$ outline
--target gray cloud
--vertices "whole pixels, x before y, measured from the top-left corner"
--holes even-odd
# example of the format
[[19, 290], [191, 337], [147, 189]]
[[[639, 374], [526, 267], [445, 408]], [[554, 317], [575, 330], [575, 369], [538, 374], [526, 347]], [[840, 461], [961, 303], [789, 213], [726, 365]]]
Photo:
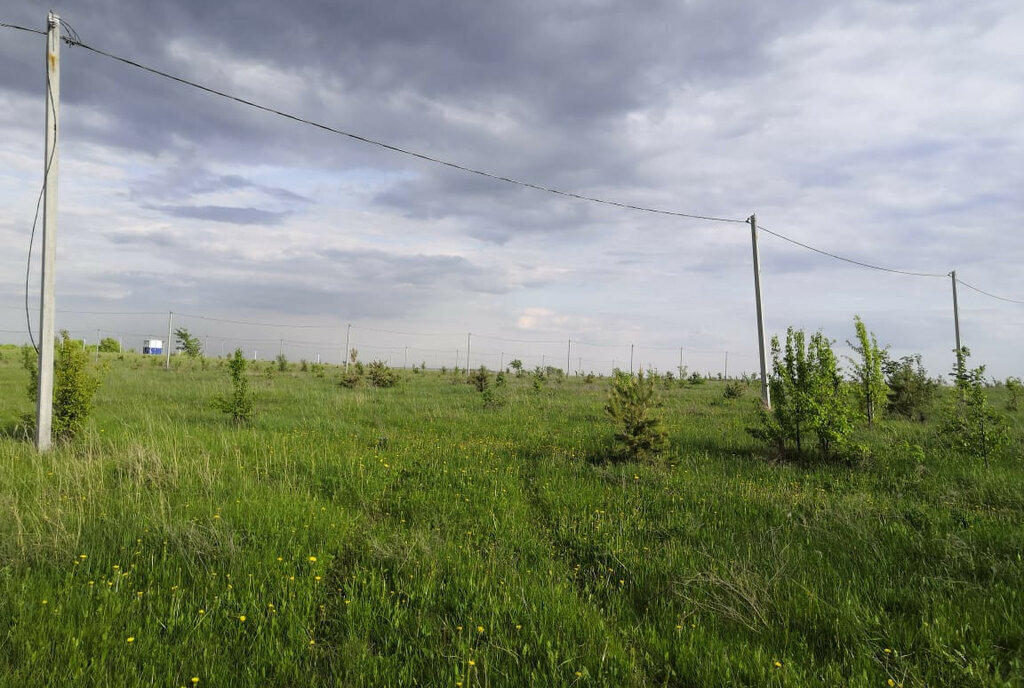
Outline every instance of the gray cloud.
[[201, 206], [165, 205], [161, 206], [144, 206], [174, 217], [244, 225], [280, 225], [290, 212], [273, 212], [255, 208], [233, 207], [209, 205]]

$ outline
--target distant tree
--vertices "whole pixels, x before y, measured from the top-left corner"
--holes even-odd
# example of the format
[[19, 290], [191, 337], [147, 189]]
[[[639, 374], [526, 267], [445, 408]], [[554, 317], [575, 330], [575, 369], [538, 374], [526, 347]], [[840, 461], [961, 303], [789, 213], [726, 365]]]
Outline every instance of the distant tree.
[[120, 345], [117, 339], [109, 337], [101, 339], [98, 347], [100, 352], [109, 353], [116, 353], [120, 352]]
[[1008, 377], [1005, 382], [1005, 385], [1009, 395], [1007, 402], [1007, 409], [1013, 411], [1019, 410], [1019, 400], [1022, 389], [1022, 380], [1018, 377]]
[[196, 358], [202, 355], [202, 349], [199, 338], [191, 335], [186, 328], [179, 328], [175, 330], [178, 345], [189, 358]]
[[1008, 442], [1007, 421], [990, 407], [984, 394], [985, 378], [985, 366], [967, 370], [966, 362], [970, 354], [968, 347], [962, 347], [952, 374], [956, 393], [949, 398], [943, 410], [939, 428], [939, 433], [951, 447], [963, 454], [983, 458], [987, 467], [990, 455]]

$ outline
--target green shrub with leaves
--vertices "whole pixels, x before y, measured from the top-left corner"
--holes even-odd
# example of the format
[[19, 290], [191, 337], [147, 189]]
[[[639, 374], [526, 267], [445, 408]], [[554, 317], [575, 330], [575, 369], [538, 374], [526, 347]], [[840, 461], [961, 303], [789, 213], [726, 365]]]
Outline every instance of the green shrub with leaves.
[[704, 384], [705, 380], [698, 372], [694, 371], [688, 378], [689, 383], [694, 386]]
[[635, 376], [618, 371], [612, 380], [604, 411], [619, 426], [614, 436], [617, 445], [614, 455], [618, 460], [639, 460], [652, 459], [664, 451], [668, 445], [667, 434], [657, 413], [660, 404], [655, 393], [655, 375], [651, 373], [645, 375], [642, 370]]
[[966, 363], [970, 353], [967, 347], [962, 346], [951, 376], [954, 380], [954, 393], [943, 407], [938, 433], [952, 448], [963, 455], [983, 458], [987, 467], [990, 455], [997, 451], [1008, 442], [1008, 429], [1006, 420], [989, 405], [984, 392], [985, 382], [985, 365], [969, 370]]
[[908, 355], [896, 361], [886, 360], [883, 365], [888, 391], [886, 405], [887, 410], [892, 414], [913, 420], [924, 421], [932, 405], [938, 386], [937, 382], [929, 378], [922, 364], [920, 354]]
[[873, 425], [878, 411], [884, 408], [889, 390], [883, 375], [883, 363], [887, 358], [887, 350], [879, 348], [874, 334], [868, 332], [859, 315], [854, 318], [857, 339], [857, 343], [847, 341], [848, 345], [858, 354], [858, 358], [847, 357], [853, 367], [854, 397], [857, 407], [867, 420], [869, 426]]
[[367, 375], [373, 387], [386, 388], [394, 387], [397, 383], [398, 379], [397, 374], [382, 361], [377, 360], [370, 363], [367, 371]]
[[852, 429], [852, 415], [846, 400], [846, 393], [829, 340], [818, 331], [807, 340], [803, 331], [790, 327], [787, 331], [785, 349], [781, 349], [778, 337], [773, 337], [771, 343], [773, 366], [769, 381], [772, 406], [770, 410], [760, 409], [761, 427], [750, 431], [756, 436], [774, 445], [780, 454], [793, 454], [804, 457], [815, 439], [820, 458], [830, 458], [844, 449]]
[[108, 353], [116, 353], [120, 352], [120, 345], [117, 339], [110, 337], [105, 337], [99, 343], [98, 348], [99, 352]]
[[289, 364], [287, 357], [282, 352], [275, 358], [277, 366], [279, 372], [287, 372]]
[[212, 404], [215, 408], [229, 415], [237, 425], [251, 420], [254, 409], [253, 401], [248, 387], [247, 368], [247, 362], [241, 349], [236, 349], [227, 362], [233, 387], [231, 395], [214, 397]]
[[478, 392], [484, 393], [483, 392], [488, 389], [490, 382], [490, 376], [489, 372], [485, 366], [481, 365], [478, 369], [469, 375], [468, 383], [474, 386]]
[[[68, 332], [62, 329], [54, 354], [54, 374], [53, 405], [51, 427], [54, 439], [61, 441], [70, 441], [82, 430], [92, 410], [94, 397], [100, 385], [100, 379], [88, 372], [89, 356], [82, 342], [70, 339]], [[28, 396], [33, 403], [38, 403], [39, 389], [38, 355], [32, 347], [23, 347], [22, 352], [23, 365], [29, 374]], [[32, 433], [35, 428], [35, 417], [34, 413], [23, 418], [26, 426]]]
[[723, 393], [724, 398], [729, 399], [737, 399], [742, 397], [746, 390], [746, 385], [740, 381], [731, 381], [725, 385]]

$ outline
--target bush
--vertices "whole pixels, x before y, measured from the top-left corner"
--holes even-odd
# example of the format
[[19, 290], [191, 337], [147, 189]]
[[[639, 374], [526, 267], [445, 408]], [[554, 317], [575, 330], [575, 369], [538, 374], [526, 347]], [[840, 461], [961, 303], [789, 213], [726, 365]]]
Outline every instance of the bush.
[[1008, 394], [1007, 409], [1013, 411], [1019, 410], [1019, 400], [1022, 389], [1022, 382], [1020, 378], [1016, 377], [1007, 377], [1005, 384]]
[[199, 357], [202, 353], [202, 348], [199, 339], [191, 334], [186, 328], [179, 328], [175, 330], [175, 334], [178, 344], [187, 356], [191, 358]]
[[695, 371], [689, 376], [688, 380], [691, 385], [699, 385], [704, 384], [705, 380], [699, 373]]
[[[62, 329], [54, 354], [54, 384], [51, 428], [54, 439], [61, 441], [70, 441], [82, 430], [91, 412], [94, 398], [100, 384], [100, 380], [87, 371], [89, 357], [82, 343], [76, 340], [71, 340], [67, 331]], [[38, 354], [30, 347], [24, 347], [22, 351], [23, 365], [29, 373], [28, 396], [34, 403], [38, 403], [39, 387]], [[27, 428], [34, 433], [36, 419], [34, 414], [24, 418]]]
[[668, 447], [667, 435], [655, 410], [661, 406], [655, 395], [654, 374], [645, 375], [642, 370], [635, 376], [619, 372], [613, 378], [604, 411], [619, 425], [615, 436], [618, 445], [614, 456], [621, 460], [640, 460], [654, 458]]
[[746, 390], [746, 385], [739, 381], [734, 381], [726, 383], [723, 394], [724, 398], [729, 399], [737, 399], [742, 397]]
[[117, 339], [108, 337], [101, 340], [98, 346], [98, 351], [105, 353], [116, 353], [120, 352], [120, 345]]
[[985, 380], [984, 375], [985, 365], [969, 371], [965, 365], [970, 352], [967, 347], [961, 347], [957, 362], [951, 375], [954, 379], [955, 390], [942, 411], [939, 433], [952, 448], [964, 455], [983, 458], [987, 467], [989, 462], [989, 456], [1008, 442], [1008, 430], [1006, 420], [989, 406], [984, 393]]
[[371, 363], [368, 368], [368, 376], [372, 385], [379, 388], [389, 388], [395, 386], [398, 379], [396, 373], [383, 362], [378, 360]]
[[778, 338], [773, 336], [771, 343], [773, 367], [769, 380], [772, 409], [760, 409], [761, 428], [750, 431], [754, 435], [775, 445], [781, 455], [793, 451], [798, 457], [805, 454], [812, 436], [816, 438], [820, 457], [827, 458], [843, 450], [852, 429], [851, 414], [846, 402], [846, 395], [830, 343], [820, 332], [813, 334], [805, 344], [805, 332], [790, 327], [787, 331], [785, 351], [781, 351]]
[[228, 367], [233, 386], [232, 394], [228, 396], [219, 396], [214, 398], [212, 403], [215, 408], [229, 415], [237, 425], [250, 420], [253, 414], [253, 403], [248, 388], [248, 381], [246, 373], [247, 362], [241, 349], [237, 349], [228, 360]]
[[282, 353], [276, 357], [277, 368], [281, 372], [286, 372], [288, 369], [288, 360], [286, 356]]
[[473, 385], [477, 391], [482, 393], [489, 388], [490, 378], [489, 372], [485, 366], [481, 365], [479, 369], [471, 374], [468, 379], [468, 383]]
[[886, 361], [883, 365], [889, 390], [887, 397], [887, 408], [890, 413], [913, 420], [924, 421], [933, 401], [938, 385], [934, 380], [929, 379], [921, 361], [921, 354], [903, 357], [897, 361]]

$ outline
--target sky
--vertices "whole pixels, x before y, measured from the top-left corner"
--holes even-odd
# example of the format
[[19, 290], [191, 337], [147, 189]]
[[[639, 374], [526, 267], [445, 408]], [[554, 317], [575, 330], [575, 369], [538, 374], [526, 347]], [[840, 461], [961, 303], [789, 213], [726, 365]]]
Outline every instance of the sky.
[[[758, 237], [766, 333], [784, 337], [787, 326], [823, 332], [847, 355], [857, 314], [894, 357], [920, 353], [933, 377], [949, 373], [955, 344], [950, 270], [965, 284], [1024, 303], [1024, 162], [1024, 5], [1014, 0], [926, 0], [762, 3], [735, 0], [543, 1], [292, 2], [142, 3], [84, 0], [54, 9], [87, 45], [308, 120], [457, 164], [549, 188], [658, 210], [742, 220], [755, 213], [763, 228], [855, 261], [939, 277], [916, 277], [868, 269], [812, 252], [761, 231]], [[698, 220], [583, 201], [470, 174], [302, 124], [182, 85], [74, 46], [61, 46], [57, 325], [88, 341], [110, 335], [139, 350], [145, 337], [166, 338], [169, 311], [216, 356], [237, 346], [257, 357], [341, 361], [347, 341], [367, 360], [444, 365], [498, 366], [511, 360], [599, 372], [632, 366], [736, 374], [758, 370], [751, 237], [748, 225]], [[32, 223], [43, 174], [45, 38], [0, 27], [0, 342], [26, 342], [25, 274]], [[961, 341], [994, 378], [1024, 374], [1024, 304], [998, 300], [959, 285]], [[44, 30], [47, 8], [27, 0], [7, 0], [0, 9], [0, 21]], [[28, 284], [33, 330], [38, 330], [39, 233]]]

